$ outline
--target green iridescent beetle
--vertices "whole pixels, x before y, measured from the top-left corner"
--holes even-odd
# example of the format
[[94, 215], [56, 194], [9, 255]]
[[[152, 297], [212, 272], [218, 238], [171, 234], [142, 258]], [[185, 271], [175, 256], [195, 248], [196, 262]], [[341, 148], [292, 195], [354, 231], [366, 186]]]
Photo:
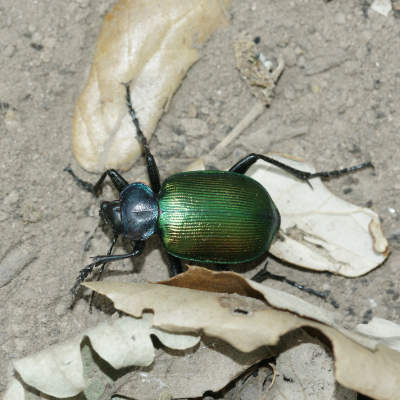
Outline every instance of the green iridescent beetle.
[[[128, 109], [144, 151], [151, 184], [151, 188], [143, 183], [129, 183], [115, 170], [106, 170], [95, 185], [82, 181], [69, 168], [68, 171], [81, 186], [97, 195], [105, 177], [109, 176], [113, 184], [120, 194], [119, 199], [111, 202], [105, 201], [101, 203], [100, 214], [113, 229], [114, 237], [107, 255], [95, 257], [93, 262], [81, 270], [72, 290], [73, 294], [94, 268], [100, 266], [100, 277], [106, 263], [140, 255], [143, 251], [147, 239], [155, 234], [159, 235], [168, 255], [170, 275], [173, 276], [182, 272], [181, 259], [199, 262], [222, 264], [233, 264], [251, 261], [267, 252], [280, 227], [280, 214], [269, 194], [261, 184], [244, 174], [259, 158], [278, 167], [306, 182], [311, 178], [337, 176], [372, 166], [370, 162], [344, 169], [327, 172], [310, 173], [298, 170], [266, 156], [252, 153], [238, 162], [228, 171], [202, 171], [178, 173], [169, 177], [161, 184], [157, 167], [132, 106], [128, 87], [126, 87]], [[121, 235], [130, 240], [133, 248], [131, 253], [116, 255], [111, 254], [117, 239]]]

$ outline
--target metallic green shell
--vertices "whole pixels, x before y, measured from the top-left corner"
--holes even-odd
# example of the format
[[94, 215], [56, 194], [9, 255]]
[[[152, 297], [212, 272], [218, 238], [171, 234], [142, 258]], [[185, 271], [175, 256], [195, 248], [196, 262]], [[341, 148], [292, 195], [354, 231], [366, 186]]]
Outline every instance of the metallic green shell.
[[275, 205], [267, 192], [262, 185], [246, 175], [230, 172], [211, 170], [179, 173], [171, 176], [165, 180], [162, 186], [159, 199], [160, 212], [158, 224], [159, 232], [167, 252], [177, 257], [199, 262], [222, 263], [232, 264], [250, 261], [265, 253], [269, 248], [280, 226], [280, 215]]

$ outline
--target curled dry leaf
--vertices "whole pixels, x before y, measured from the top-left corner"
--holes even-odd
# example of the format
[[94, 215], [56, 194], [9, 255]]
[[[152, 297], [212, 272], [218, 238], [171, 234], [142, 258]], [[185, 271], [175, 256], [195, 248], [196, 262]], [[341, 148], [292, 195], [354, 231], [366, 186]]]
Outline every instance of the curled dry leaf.
[[[267, 189], [281, 214], [281, 227], [278, 238], [272, 245], [270, 251], [274, 256], [293, 264], [306, 268], [322, 271], [327, 271], [349, 277], [356, 277], [366, 273], [383, 263], [389, 253], [388, 243], [382, 232], [379, 220], [379, 216], [370, 209], [357, 206], [343, 200], [332, 194], [318, 178], [311, 181], [312, 188], [306, 184], [272, 165], [258, 161], [247, 173], [262, 184]], [[284, 157], [273, 156], [273, 157], [295, 168], [306, 171], [315, 172], [314, 168], [307, 164]]]
[[[346, 330], [335, 325], [330, 315], [303, 301], [291, 295], [245, 279], [240, 275], [230, 272], [219, 273], [192, 267], [187, 272], [160, 284], [141, 284], [113, 282], [94, 282], [85, 284], [90, 288], [105, 295], [114, 302], [116, 308], [136, 317], [141, 316], [144, 309], [154, 311], [153, 326], [170, 332], [189, 333], [200, 332], [226, 341], [239, 350], [245, 352], [253, 351], [263, 345], [275, 345], [282, 335], [302, 327], [315, 329], [329, 340], [334, 357], [336, 380], [346, 387], [379, 400], [391, 400], [398, 397], [400, 390], [400, 353], [380, 344], [377, 340]], [[275, 303], [272, 308], [271, 299]]]
[[[181, 350], [193, 347], [199, 342], [199, 338], [191, 335], [178, 335], [161, 331], [152, 327], [152, 314], [144, 314], [143, 318], [137, 319], [125, 317], [109, 323], [104, 323], [81, 334], [68, 342], [50, 347], [34, 355], [15, 361], [14, 366], [23, 382], [48, 395], [60, 398], [71, 397], [77, 395], [87, 387], [83, 373], [83, 364], [81, 354], [81, 344], [84, 338], [88, 337], [93, 348], [98, 355], [115, 369], [131, 366], [147, 366], [153, 363], [155, 352], [150, 336], [155, 335], [168, 348]], [[6, 399], [15, 400], [24, 398], [21, 389], [21, 385], [14, 381], [10, 386]]]
[[146, 137], [150, 138], [164, 109], [190, 67], [199, 57], [199, 53], [195, 46], [204, 42], [216, 29], [227, 21], [225, 9], [230, 6], [230, 0], [120, 0], [106, 17], [98, 39], [93, 63], [88, 81], [76, 105], [73, 126], [73, 144], [75, 157], [84, 169], [94, 172], [101, 172], [109, 168], [128, 170], [142, 150], [136, 139], [135, 130], [128, 114], [123, 83], [131, 82], [130, 86], [133, 104]]

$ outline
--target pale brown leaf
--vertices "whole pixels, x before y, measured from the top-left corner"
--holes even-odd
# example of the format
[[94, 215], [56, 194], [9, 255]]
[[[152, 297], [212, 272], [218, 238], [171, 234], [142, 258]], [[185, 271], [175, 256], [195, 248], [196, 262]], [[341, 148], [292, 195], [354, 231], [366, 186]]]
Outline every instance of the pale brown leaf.
[[120, 0], [107, 15], [99, 35], [89, 79], [76, 104], [73, 125], [73, 144], [75, 157], [82, 166], [89, 171], [100, 172], [110, 168], [128, 170], [141, 152], [141, 147], [136, 139], [136, 131], [128, 114], [123, 83], [131, 82], [130, 87], [133, 104], [145, 136], [150, 138], [162, 113], [190, 67], [199, 57], [197, 46], [205, 41], [220, 26], [227, 22], [226, 9], [230, 4], [230, 0]]

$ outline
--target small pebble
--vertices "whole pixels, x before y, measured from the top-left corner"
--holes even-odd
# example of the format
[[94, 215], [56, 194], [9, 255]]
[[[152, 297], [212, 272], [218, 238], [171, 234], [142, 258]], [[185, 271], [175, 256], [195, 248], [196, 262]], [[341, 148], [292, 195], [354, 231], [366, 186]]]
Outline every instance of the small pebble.
[[392, 9], [392, 5], [391, 0], [374, 0], [371, 6], [371, 10], [372, 10], [376, 12], [387, 17]]
[[346, 23], [346, 17], [343, 13], [339, 13], [337, 14], [336, 14], [335, 18], [335, 22], [340, 25], [342, 25]]
[[282, 55], [285, 62], [285, 65], [289, 67], [293, 67], [296, 63], [297, 59], [295, 51], [292, 48], [288, 47], [282, 51]]
[[306, 63], [305, 58], [304, 56], [300, 56], [297, 60], [297, 66], [301, 68], [304, 68]]
[[37, 257], [37, 251], [36, 253], [30, 244], [26, 243], [20, 243], [14, 246], [8, 250], [0, 262], [0, 287], [3, 287], [16, 277], [27, 266]]
[[24, 205], [22, 208], [22, 220], [27, 223], [36, 223], [40, 221], [41, 219], [41, 215], [40, 213], [34, 206], [30, 205]]
[[0, 210], [0, 222], [4, 221], [8, 218], [8, 214]]
[[10, 44], [6, 46], [3, 52], [3, 55], [7, 57], [11, 57], [15, 54], [16, 50], [16, 46], [12, 44]]
[[182, 127], [186, 134], [190, 137], [200, 137], [207, 136], [208, 132], [208, 127], [206, 122], [202, 120], [195, 118], [184, 118], [179, 121], [180, 126]]
[[19, 198], [19, 193], [15, 190], [13, 190], [4, 198], [3, 203], [6, 206], [10, 206], [14, 205], [18, 202]]

